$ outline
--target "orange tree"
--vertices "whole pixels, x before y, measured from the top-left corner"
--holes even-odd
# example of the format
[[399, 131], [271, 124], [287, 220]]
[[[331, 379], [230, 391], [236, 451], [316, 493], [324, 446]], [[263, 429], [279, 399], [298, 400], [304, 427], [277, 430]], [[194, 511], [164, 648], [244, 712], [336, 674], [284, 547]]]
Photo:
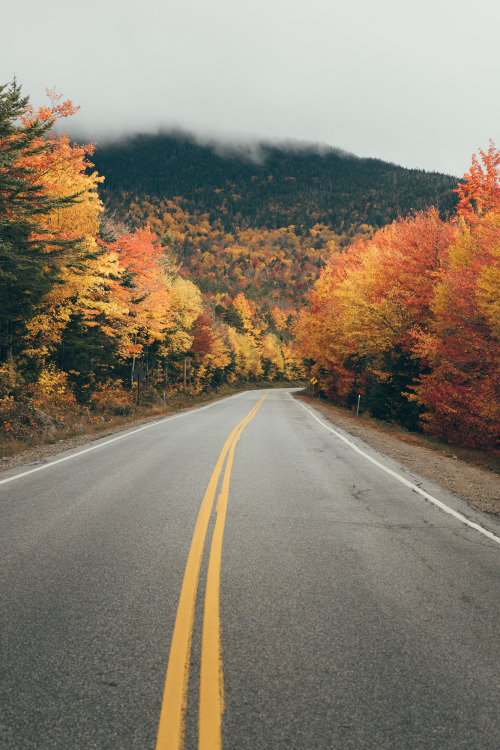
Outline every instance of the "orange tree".
[[430, 302], [444, 252], [454, 236], [454, 229], [439, 218], [436, 210], [431, 209], [406, 219], [402, 219], [379, 231], [369, 240], [358, 240], [343, 253], [332, 257], [322, 273], [311, 296], [312, 308], [304, 313], [298, 329], [299, 346], [304, 356], [313, 361], [311, 373], [317, 377], [323, 390], [341, 403], [349, 404], [361, 393], [365, 407], [375, 416], [396, 421], [411, 427], [417, 426], [418, 409], [413, 408], [403, 393], [420, 371], [420, 362], [413, 349], [415, 331], [427, 325], [431, 315]]
[[491, 143], [488, 152], [480, 151], [480, 158], [474, 157], [472, 166], [458, 190], [460, 198], [457, 221], [458, 235], [447, 251], [431, 304], [433, 318], [429, 326], [415, 336], [415, 351], [430, 370], [421, 376], [412, 396], [424, 409], [423, 418], [426, 430], [435, 437], [468, 446], [490, 450], [498, 448], [500, 437], [500, 153]]

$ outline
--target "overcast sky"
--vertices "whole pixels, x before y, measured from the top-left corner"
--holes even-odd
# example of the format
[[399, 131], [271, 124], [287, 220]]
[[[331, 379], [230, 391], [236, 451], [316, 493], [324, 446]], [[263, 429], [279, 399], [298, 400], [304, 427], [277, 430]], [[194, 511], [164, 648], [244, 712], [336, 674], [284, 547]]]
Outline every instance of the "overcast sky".
[[328, 144], [362, 156], [376, 157], [405, 166], [461, 176], [469, 168], [472, 154], [492, 140], [500, 147], [500, 2], [496, 0], [209, 0], [43, 0], [26, 0], [22, 3], [9, 2], [1, 11], [0, 82], [9, 82], [14, 74], [34, 105], [43, 104], [46, 87], [54, 88], [82, 108], [65, 128], [83, 139], [97, 141], [109, 135], [153, 131], [176, 126], [204, 135], [232, 138], [296, 139]]

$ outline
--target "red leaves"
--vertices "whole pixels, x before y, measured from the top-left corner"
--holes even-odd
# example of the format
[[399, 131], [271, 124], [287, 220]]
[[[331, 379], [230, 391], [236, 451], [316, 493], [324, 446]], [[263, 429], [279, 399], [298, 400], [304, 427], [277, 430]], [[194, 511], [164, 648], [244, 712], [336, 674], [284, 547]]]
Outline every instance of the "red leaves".
[[435, 437], [473, 447], [492, 450], [499, 445], [500, 433], [500, 153], [491, 142], [489, 150], [474, 159], [465, 184], [458, 187], [460, 221], [443, 222], [435, 209], [398, 221], [378, 232], [369, 240], [361, 240], [348, 247], [342, 256], [334, 256], [321, 274], [311, 296], [312, 310], [304, 314], [299, 331], [299, 341], [303, 355], [316, 361], [311, 371], [320, 381], [323, 390], [345, 402], [355, 383], [361, 384], [364, 378], [381, 385], [401, 376], [401, 372], [392, 371], [393, 351], [400, 350], [409, 368], [405, 376], [410, 400], [420, 403], [424, 429]]
[[128, 233], [121, 236], [116, 242], [109, 245], [110, 249], [118, 251], [121, 264], [130, 274], [153, 278], [158, 274], [159, 262], [164, 249], [158, 244], [156, 236], [148, 230], [139, 230], [134, 233]]
[[209, 355], [215, 353], [213, 329], [214, 321], [206, 312], [201, 312], [193, 323], [194, 334], [193, 332], [193, 340], [191, 346], [191, 351], [198, 356], [201, 361], [206, 361]]
[[426, 332], [417, 337], [416, 349], [430, 368], [430, 373], [422, 375], [415, 389], [417, 399], [425, 408], [424, 418], [427, 431], [434, 436], [452, 442], [459, 441], [462, 445], [490, 450], [496, 447], [500, 438], [500, 293], [500, 210], [491, 209], [480, 216], [476, 214], [471, 227], [463, 227], [455, 242], [450, 244], [443, 267], [434, 289], [432, 304], [433, 318]]
[[476, 155], [473, 156], [471, 168], [464, 176], [465, 184], [460, 184], [456, 191], [459, 197], [459, 202], [457, 206], [457, 214], [465, 220], [468, 225], [475, 226], [483, 215], [492, 210], [500, 212], [500, 152], [491, 140], [487, 153], [479, 149], [480, 160]]

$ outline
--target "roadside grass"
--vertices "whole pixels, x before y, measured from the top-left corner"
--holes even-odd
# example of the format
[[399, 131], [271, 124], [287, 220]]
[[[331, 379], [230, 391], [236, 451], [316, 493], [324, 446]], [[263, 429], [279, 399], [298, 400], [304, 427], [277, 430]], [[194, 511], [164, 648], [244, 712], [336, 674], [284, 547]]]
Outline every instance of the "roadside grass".
[[343, 408], [324, 398], [310, 395], [305, 391], [298, 396], [314, 405], [315, 402], [329, 407], [333, 412], [337, 412], [354, 423], [362, 423], [387, 434], [407, 444], [423, 447], [451, 458], [455, 458], [475, 466], [500, 474], [500, 451], [491, 454], [481, 451], [444, 443], [421, 433], [412, 432], [398, 425], [374, 418], [363, 412], [356, 416], [356, 409]]

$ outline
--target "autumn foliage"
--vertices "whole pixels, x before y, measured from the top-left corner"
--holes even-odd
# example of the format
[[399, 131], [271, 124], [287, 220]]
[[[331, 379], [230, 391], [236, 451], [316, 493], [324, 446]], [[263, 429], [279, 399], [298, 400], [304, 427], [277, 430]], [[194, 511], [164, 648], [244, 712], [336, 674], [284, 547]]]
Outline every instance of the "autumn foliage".
[[174, 238], [163, 231], [160, 237], [148, 221], [135, 229], [108, 218], [97, 190], [103, 178], [94, 171], [91, 159], [95, 146], [72, 144], [66, 134], [56, 134], [52, 125], [76, 112], [74, 105], [48, 92], [50, 104], [35, 111], [15, 86], [0, 88], [3, 103], [1, 139], [3, 159], [0, 163], [0, 284], [4, 290], [0, 318], [0, 415], [11, 414], [16, 402], [28, 402], [32, 407], [58, 414], [81, 406], [99, 412], [126, 413], [139, 394], [150, 402], [178, 388], [194, 393], [226, 383], [255, 380], [265, 375], [268, 380], [300, 376], [302, 369], [291, 351], [282, 352], [287, 331], [282, 319], [291, 313], [266, 308], [266, 316], [239, 290], [214, 297], [201, 292], [177, 257]]
[[376, 233], [369, 241], [358, 241], [327, 263], [311, 295], [311, 309], [304, 310], [296, 331], [301, 353], [310, 360], [310, 372], [317, 377], [324, 392], [342, 404], [353, 403], [360, 393], [363, 404], [372, 414], [414, 428], [423, 428], [428, 434], [448, 442], [490, 450], [498, 447], [500, 418], [500, 183], [499, 176], [500, 154], [491, 143], [488, 152], [481, 152], [457, 190], [460, 200], [456, 218], [443, 222], [434, 209], [398, 221]]

